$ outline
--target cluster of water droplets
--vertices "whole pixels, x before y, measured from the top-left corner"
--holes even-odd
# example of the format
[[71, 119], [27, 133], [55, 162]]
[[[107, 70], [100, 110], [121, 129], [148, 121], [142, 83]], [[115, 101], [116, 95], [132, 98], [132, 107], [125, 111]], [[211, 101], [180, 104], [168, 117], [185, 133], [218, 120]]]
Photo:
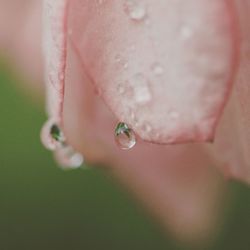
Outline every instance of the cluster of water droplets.
[[66, 139], [62, 130], [58, 124], [50, 118], [45, 124], [42, 129], [41, 138], [43, 145], [49, 150], [54, 152], [55, 154], [55, 158], [59, 165], [62, 169], [75, 169], [81, 167], [84, 161], [84, 159], [82, 155], [74, 150], [71, 146], [67, 144]]

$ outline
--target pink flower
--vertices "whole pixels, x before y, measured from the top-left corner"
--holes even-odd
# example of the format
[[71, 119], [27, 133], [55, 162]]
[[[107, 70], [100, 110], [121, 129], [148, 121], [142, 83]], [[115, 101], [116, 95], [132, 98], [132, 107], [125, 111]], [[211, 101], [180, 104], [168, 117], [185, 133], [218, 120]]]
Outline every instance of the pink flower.
[[[249, 149], [250, 135], [248, 131], [250, 116], [248, 112], [249, 95], [248, 91], [249, 51], [249, 32], [248, 23], [250, 4], [242, 0], [192, 0], [188, 1], [160, 0], [154, 1], [116, 0], [44, 0], [43, 35], [44, 53], [48, 103], [47, 111], [50, 117], [60, 123], [70, 144], [83, 155], [88, 162], [101, 163], [111, 167], [112, 171], [134, 191], [156, 215], [180, 237], [191, 239], [204, 237], [212, 227], [221, 201], [223, 182], [216, 171], [215, 166], [228, 178], [235, 178], [250, 183]], [[7, 15], [20, 5], [27, 7], [23, 9], [26, 13], [16, 22], [10, 23], [13, 27], [0, 26], [0, 46], [12, 50], [15, 58], [25, 60], [25, 64], [19, 63], [27, 71], [41, 68], [36, 62], [41, 58], [39, 52], [41, 9], [40, 3], [25, 0], [10, 4], [7, 0], [0, 2], [4, 7], [0, 10]], [[140, 139], [135, 148], [130, 151], [122, 151], [114, 144], [114, 127], [119, 120], [128, 123]], [[36, 53], [37, 57], [27, 55], [27, 47]], [[40, 78], [38, 69], [35, 77]], [[19, 32], [8, 33], [15, 29]]]

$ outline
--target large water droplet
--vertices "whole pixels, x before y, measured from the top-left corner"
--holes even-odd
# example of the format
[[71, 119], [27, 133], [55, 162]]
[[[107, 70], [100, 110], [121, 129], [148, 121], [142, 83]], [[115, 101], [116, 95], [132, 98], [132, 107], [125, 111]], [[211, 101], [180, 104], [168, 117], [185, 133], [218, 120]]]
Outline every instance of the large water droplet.
[[74, 150], [71, 146], [67, 145], [56, 150], [55, 155], [56, 160], [59, 165], [61, 168], [66, 170], [69, 169], [76, 169], [82, 166], [84, 159], [82, 155]]
[[55, 121], [51, 119], [49, 119], [45, 124], [42, 129], [41, 134], [41, 140], [44, 146], [48, 149], [53, 151], [60, 147], [64, 145], [65, 141], [65, 137], [62, 131]]
[[124, 9], [127, 14], [128, 14], [130, 18], [136, 21], [140, 21], [144, 19], [146, 16], [146, 10], [145, 6], [141, 3], [136, 1], [137, 0], [126, 0], [124, 5]]
[[134, 131], [125, 123], [121, 122], [116, 126], [115, 133], [115, 140], [118, 146], [122, 149], [127, 150], [133, 148], [136, 144], [136, 137]]

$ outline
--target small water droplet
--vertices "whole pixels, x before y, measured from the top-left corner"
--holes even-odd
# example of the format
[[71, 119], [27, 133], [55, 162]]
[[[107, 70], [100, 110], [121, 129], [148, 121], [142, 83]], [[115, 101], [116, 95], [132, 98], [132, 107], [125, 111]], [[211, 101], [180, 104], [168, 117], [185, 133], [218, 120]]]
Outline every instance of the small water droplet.
[[143, 105], [147, 104], [152, 98], [151, 91], [150, 91], [147, 79], [145, 78], [143, 74], [139, 73], [132, 78], [131, 82], [131, 86], [133, 90], [135, 100], [138, 104]]
[[174, 120], [178, 119], [180, 115], [179, 114], [179, 113], [175, 111], [171, 111], [169, 114], [169, 117]]
[[127, 13], [131, 19], [136, 20], [134, 21], [139, 21], [143, 20], [146, 16], [146, 10], [145, 6], [141, 3], [140, 3], [135, 0], [126, 0], [124, 7], [125, 13]]
[[124, 63], [124, 69], [128, 69], [128, 63]]
[[152, 127], [148, 124], [145, 124], [143, 127], [144, 131], [148, 133], [152, 131]]
[[185, 25], [181, 27], [180, 34], [182, 39], [185, 40], [186, 40], [192, 37], [193, 35], [193, 31], [189, 26]]
[[133, 45], [130, 47], [130, 51], [133, 52], [136, 50], [136, 49], [135, 45]]
[[158, 76], [163, 74], [164, 73], [164, 69], [163, 68], [159, 63], [156, 63], [152, 65], [152, 70], [154, 74], [154, 75]]
[[52, 150], [53, 151], [62, 146], [65, 142], [65, 138], [63, 133], [59, 126], [58, 126], [56, 122], [51, 119], [47, 121], [43, 127], [41, 133], [41, 139], [43, 144], [48, 150]]
[[117, 88], [118, 92], [118, 94], [123, 95], [125, 92], [125, 88], [123, 84], [119, 84]]
[[65, 170], [74, 169], [81, 167], [84, 161], [83, 155], [79, 153], [74, 150], [71, 146], [67, 145], [56, 150], [55, 155], [56, 160], [60, 167]]
[[115, 56], [115, 62], [120, 63], [122, 61], [121, 54], [120, 56], [119, 54]]
[[136, 137], [134, 131], [125, 123], [121, 122], [116, 126], [115, 133], [115, 140], [119, 148], [126, 150], [133, 148], [136, 144]]

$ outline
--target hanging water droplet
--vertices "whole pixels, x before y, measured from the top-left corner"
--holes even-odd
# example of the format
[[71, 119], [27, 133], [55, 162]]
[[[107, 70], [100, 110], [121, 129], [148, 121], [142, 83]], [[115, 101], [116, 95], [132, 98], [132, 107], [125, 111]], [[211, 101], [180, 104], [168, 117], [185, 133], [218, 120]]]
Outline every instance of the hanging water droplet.
[[41, 133], [41, 140], [43, 144], [48, 150], [52, 150], [53, 151], [57, 149], [59, 147], [63, 146], [65, 142], [65, 138], [63, 132], [54, 120], [51, 119], [47, 121], [43, 127]]
[[140, 3], [135, 0], [126, 0], [125, 5], [124, 3], [124, 8], [125, 12], [129, 15], [130, 18], [136, 21], [140, 21], [144, 19], [146, 16], [146, 10], [145, 6], [141, 3]]
[[71, 146], [67, 145], [64, 146], [56, 150], [55, 155], [56, 160], [59, 165], [61, 168], [66, 170], [69, 169], [76, 169], [82, 166], [84, 159], [82, 155], [74, 150]]
[[136, 144], [136, 137], [134, 131], [125, 123], [121, 122], [116, 126], [115, 133], [115, 140], [118, 146], [122, 149], [127, 150], [133, 148]]

